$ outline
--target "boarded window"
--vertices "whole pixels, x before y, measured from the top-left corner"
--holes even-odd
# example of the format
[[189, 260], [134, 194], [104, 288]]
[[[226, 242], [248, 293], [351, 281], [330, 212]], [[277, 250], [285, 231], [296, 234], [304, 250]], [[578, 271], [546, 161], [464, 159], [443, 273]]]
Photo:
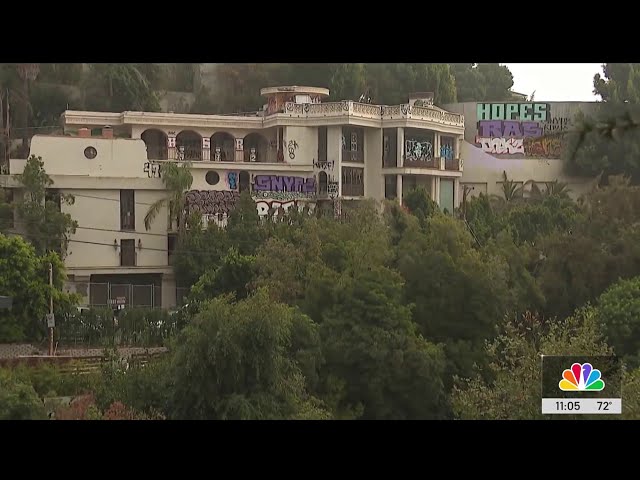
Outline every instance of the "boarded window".
[[121, 266], [135, 266], [136, 264], [135, 239], [122, 239], [120, 244], [121, 248]]

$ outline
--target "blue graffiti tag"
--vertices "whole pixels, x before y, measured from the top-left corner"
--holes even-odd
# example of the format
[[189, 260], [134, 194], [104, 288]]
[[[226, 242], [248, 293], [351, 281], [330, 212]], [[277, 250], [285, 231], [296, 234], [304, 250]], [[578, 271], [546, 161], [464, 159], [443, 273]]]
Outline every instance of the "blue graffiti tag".
[[228, 181], [229, 187], [232, 191], [237, 189], [237, 173], [235, 172], [229, 172], [228, 175]]
[[453, 150], [451, 146], [447, 145], [442, 145], [440, 151], [440, 156], [446, 159], [446, 160], [450, 160], [453, 159]]

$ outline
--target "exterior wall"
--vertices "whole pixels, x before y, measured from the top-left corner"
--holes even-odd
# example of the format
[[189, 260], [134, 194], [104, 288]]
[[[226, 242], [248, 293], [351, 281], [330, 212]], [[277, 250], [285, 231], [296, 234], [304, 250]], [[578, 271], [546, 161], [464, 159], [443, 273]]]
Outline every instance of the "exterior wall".
[[[72, 235], [68, 255], [65, 261], [67, 268], [120, 267], [120, 249], [114, 248], [114, 240], [119, 245], [121, 239], [134, 239], [136, 246], [136, 268], [166, 267], [168, 263], [167, 251], [167, 211], [164, 207], [156, 217], [148, 233], [144, 226], [144, 218], [150, 205], [157, 200], [166, 196], [165, 192], [142, 190], [135, 190], [135, 231], [121, 231], [120, 226], [120, 190], [99, 190], [65, 189], [64, 193], [72, 194], [76, 196], [74, 205], [63, 205], [63, 211], [70, 214], [79, 224], [76, 234]], [[138, 241], [143, 248], [138, 250]]]
[[284, 147], [285, 162], [294, 165], [306, 165], [311, 166], [314, 161], [318, 159], [318, 127], [309, 127], [289, 126], [285, 128], [284, 137]]
[[475, 188], [467, 194], [473, 196], [482, 191], [490, 195], [500, 193], [500, 184], [504, 171], [510, 180], [524, 183], [529, 180], [540, 182], [548, 182], [556, 180], [568, 183], [572, 195], [577, 197], [586, 191], [589, 184], [587, 179], [567, 176], [563, 172], [563, 162], [561, 158], [563, 145], [561, 136], [550, 137], [545, 135], [567, 131], [574, 125], [574, 119], [579, 112], [590, 114], [595, 113], [598, 107], [597, 102], [536, 102], [484, 103], [469, 102], [446, 105], [445, 109], [463, 114], [465, 119], [465, 140], [462, 146], [462, 157], [464, 161], [464, 169], [459, 188], [461, 192], [465, 185]]
[[365, 129], [365, 165], [364, 188], [365, 197], [372, 198], [378, 201], [384, 200], [385, 195], [385, 189], [384, 178], [382, 174], [382, 155], [383, 129]]

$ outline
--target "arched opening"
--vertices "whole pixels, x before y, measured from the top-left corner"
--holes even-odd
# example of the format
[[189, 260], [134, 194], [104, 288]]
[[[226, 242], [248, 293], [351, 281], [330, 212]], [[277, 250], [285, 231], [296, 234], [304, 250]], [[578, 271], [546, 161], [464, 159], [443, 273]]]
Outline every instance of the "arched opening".
[[185, 131], [181, 131], [177, 136], [176, 141], [177, 159], [187, 161], [202, 161], [202, 136], [196, 132], [189, 130]]
[[251, 133], [244, 138], [244, 162], [259, 162], [263, 163], [267, 162], [269, 143], [265, 137], [258, 133]]
[[250, 177], [249, 173], [245, 171], [241, 171], [240, 173], [239, 171], [239, 193], [241, 193], [246, 192], [244, 191], [250, 192]]
[[165, 160], [168, 158], [167, 135], [162, 131], [155, 129], [145, 130], [141, 135], [141, 138], [145, 143], [147, 151], [147, 160]]
[[318, 195], [321, 197], [326, 197], [328, 194], [328, 176], [326, 172], [322, 171], [318, 174]]
[[226, 132], [216, 132], [211, 138], [211, 157], [213, 161], [232, 162], [234, 161], [234, 146], [235, 140], [233, 136]]

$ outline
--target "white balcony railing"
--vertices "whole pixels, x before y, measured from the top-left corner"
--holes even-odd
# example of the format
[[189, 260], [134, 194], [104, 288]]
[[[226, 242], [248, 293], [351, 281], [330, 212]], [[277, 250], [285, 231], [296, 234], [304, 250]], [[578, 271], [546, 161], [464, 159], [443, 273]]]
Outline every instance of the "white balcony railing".
[[383, 106], [366, 104], [350, 101], [332, 102], [314, 104], [299, 104], [291, 102], [285, 104], [284, 112], [276, 112], [311, 118], [315, 117], [338, 116], [352, 116], [360, 118], [366, 118], [387, 120], [399, 118], [407, 118], [431, 121], [445, 125], [464, 127], [464, 115], [448, 112], [435, 107], [413, 106], [407, 104], [391, 106]]

